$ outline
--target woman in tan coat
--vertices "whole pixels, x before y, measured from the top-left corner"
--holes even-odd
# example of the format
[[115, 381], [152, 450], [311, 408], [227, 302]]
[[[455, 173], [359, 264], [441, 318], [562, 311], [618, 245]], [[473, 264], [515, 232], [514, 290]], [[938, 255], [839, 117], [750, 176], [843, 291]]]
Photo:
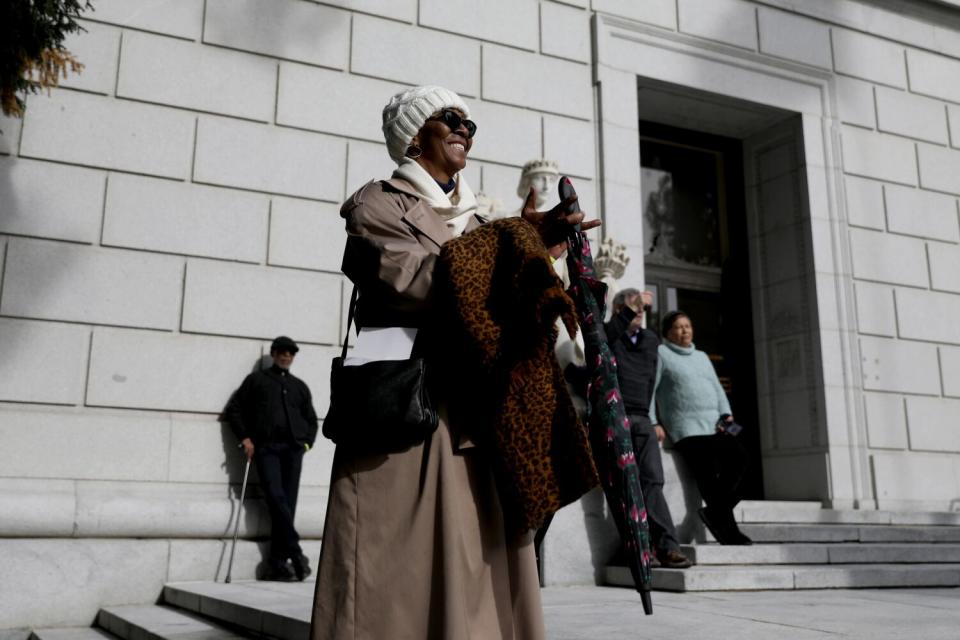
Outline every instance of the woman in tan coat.
[[[532, 535], [510, 540], [504, 530], [503, 514], [488, 459], [447, 419], [443, 399], [439, 399], [440, 425], [427, 442], [395, 454], [367, 454], [339, 447], [335, 453], [312, 623], [311, 640], [538, 639], [545, 637]], [[369, 183], [348, 199], [341, 209], [348, 235], [342, 269], [361, 292], [356, 311], [360, 327], [423, 327], [430, 312], [427, 302], [434, 266], [443, 244], [483, 223], [476, 213], [476, 198], [462, 175], [476, 129], [465, 103], [454, 91], [429, 86], [406, 90], [393, 97], [383, 111], [383, 129], [390, 155], [399, 165], [390, 180]], [[581, 222], [583, 215], [565, 216], [559, 206], [550, 212], [537, 213], [531, 203], [524, 215], [546, 237], [564, 237], [557, 228]], [[556, 257], [563, 249], [562, 242], [549, 249]]]

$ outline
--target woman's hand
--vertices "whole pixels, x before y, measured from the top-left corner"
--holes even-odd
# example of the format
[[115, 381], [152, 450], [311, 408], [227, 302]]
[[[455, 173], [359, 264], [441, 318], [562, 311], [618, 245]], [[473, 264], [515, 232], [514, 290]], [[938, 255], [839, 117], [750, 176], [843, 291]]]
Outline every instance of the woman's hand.
[[665, 429], [661, 425], [657, 424], [659, 425], [654, 425], [655, 434], [659, 443], [665, 442], [666, 434]]
[[731, 415], [727, 415], [723, 420], [724, 427], [719, 424], [716, 427], [717, 433], [722, 433], [725, 431], [724, 426], [734, 423], [734, 417]]
[[578, 200], [576, 195], [572, 196], [566, 199], [548, 211], [542, 212], [536, 211], [536, 190], [532, 186], [521, 210], [521, 217], [535, 227], [540, 234], [552, 258], [557, 258], [567, 249], [567, 239], [571, 227], [580, 224], [581, 231], [587, 231], [600, 226], [601, 222], [597, 219], [586, 221], [583, 212], [568, 214], [569, 207]]

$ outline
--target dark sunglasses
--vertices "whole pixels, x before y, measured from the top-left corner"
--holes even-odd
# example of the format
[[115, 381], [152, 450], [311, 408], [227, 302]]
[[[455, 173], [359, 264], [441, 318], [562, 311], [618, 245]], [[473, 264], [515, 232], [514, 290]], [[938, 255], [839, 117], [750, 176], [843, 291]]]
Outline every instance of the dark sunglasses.
[[473, 138], [478, 127], [474, 121], [461, 117], [458, 113], [452, 110], [445, 109], [437, 116], [429, 118], [429, 120], [440, 120], [452, 131], [458, 130], [462, 124], [467, 129], [467, 138]]

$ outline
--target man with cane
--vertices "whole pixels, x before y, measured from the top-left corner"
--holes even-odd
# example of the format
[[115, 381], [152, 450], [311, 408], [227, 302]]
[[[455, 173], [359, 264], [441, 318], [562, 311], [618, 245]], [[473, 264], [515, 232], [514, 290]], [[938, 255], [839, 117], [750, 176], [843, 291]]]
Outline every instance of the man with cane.
[[318, 430], [318, 421], [308, 386], [288, 371], [299, 349], [294, 340], [281, 335], [272, 342], [270, 354], [274, 364], [268, 369], [249, 374], [227, 405], [226, 419], [244, 450], [248, 460], [252, 459], [257, 469], [261, 487], [271, 515], [271, 542], [264, 579], [285, 581], [305, 579], [311, 572], [307, 557], [303, 555], [294, 522], [303, 454], [312, 447]]

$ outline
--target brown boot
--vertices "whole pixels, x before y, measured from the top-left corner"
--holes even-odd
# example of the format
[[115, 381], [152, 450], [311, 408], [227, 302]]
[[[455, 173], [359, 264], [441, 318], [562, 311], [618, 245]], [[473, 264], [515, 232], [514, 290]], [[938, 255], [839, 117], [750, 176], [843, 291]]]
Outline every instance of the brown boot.
[[692, 561], [678, 549], [670, 549], [670, 550], [658, 552], [657, 557], [662, 568], [684, 569], [692, 566]]

